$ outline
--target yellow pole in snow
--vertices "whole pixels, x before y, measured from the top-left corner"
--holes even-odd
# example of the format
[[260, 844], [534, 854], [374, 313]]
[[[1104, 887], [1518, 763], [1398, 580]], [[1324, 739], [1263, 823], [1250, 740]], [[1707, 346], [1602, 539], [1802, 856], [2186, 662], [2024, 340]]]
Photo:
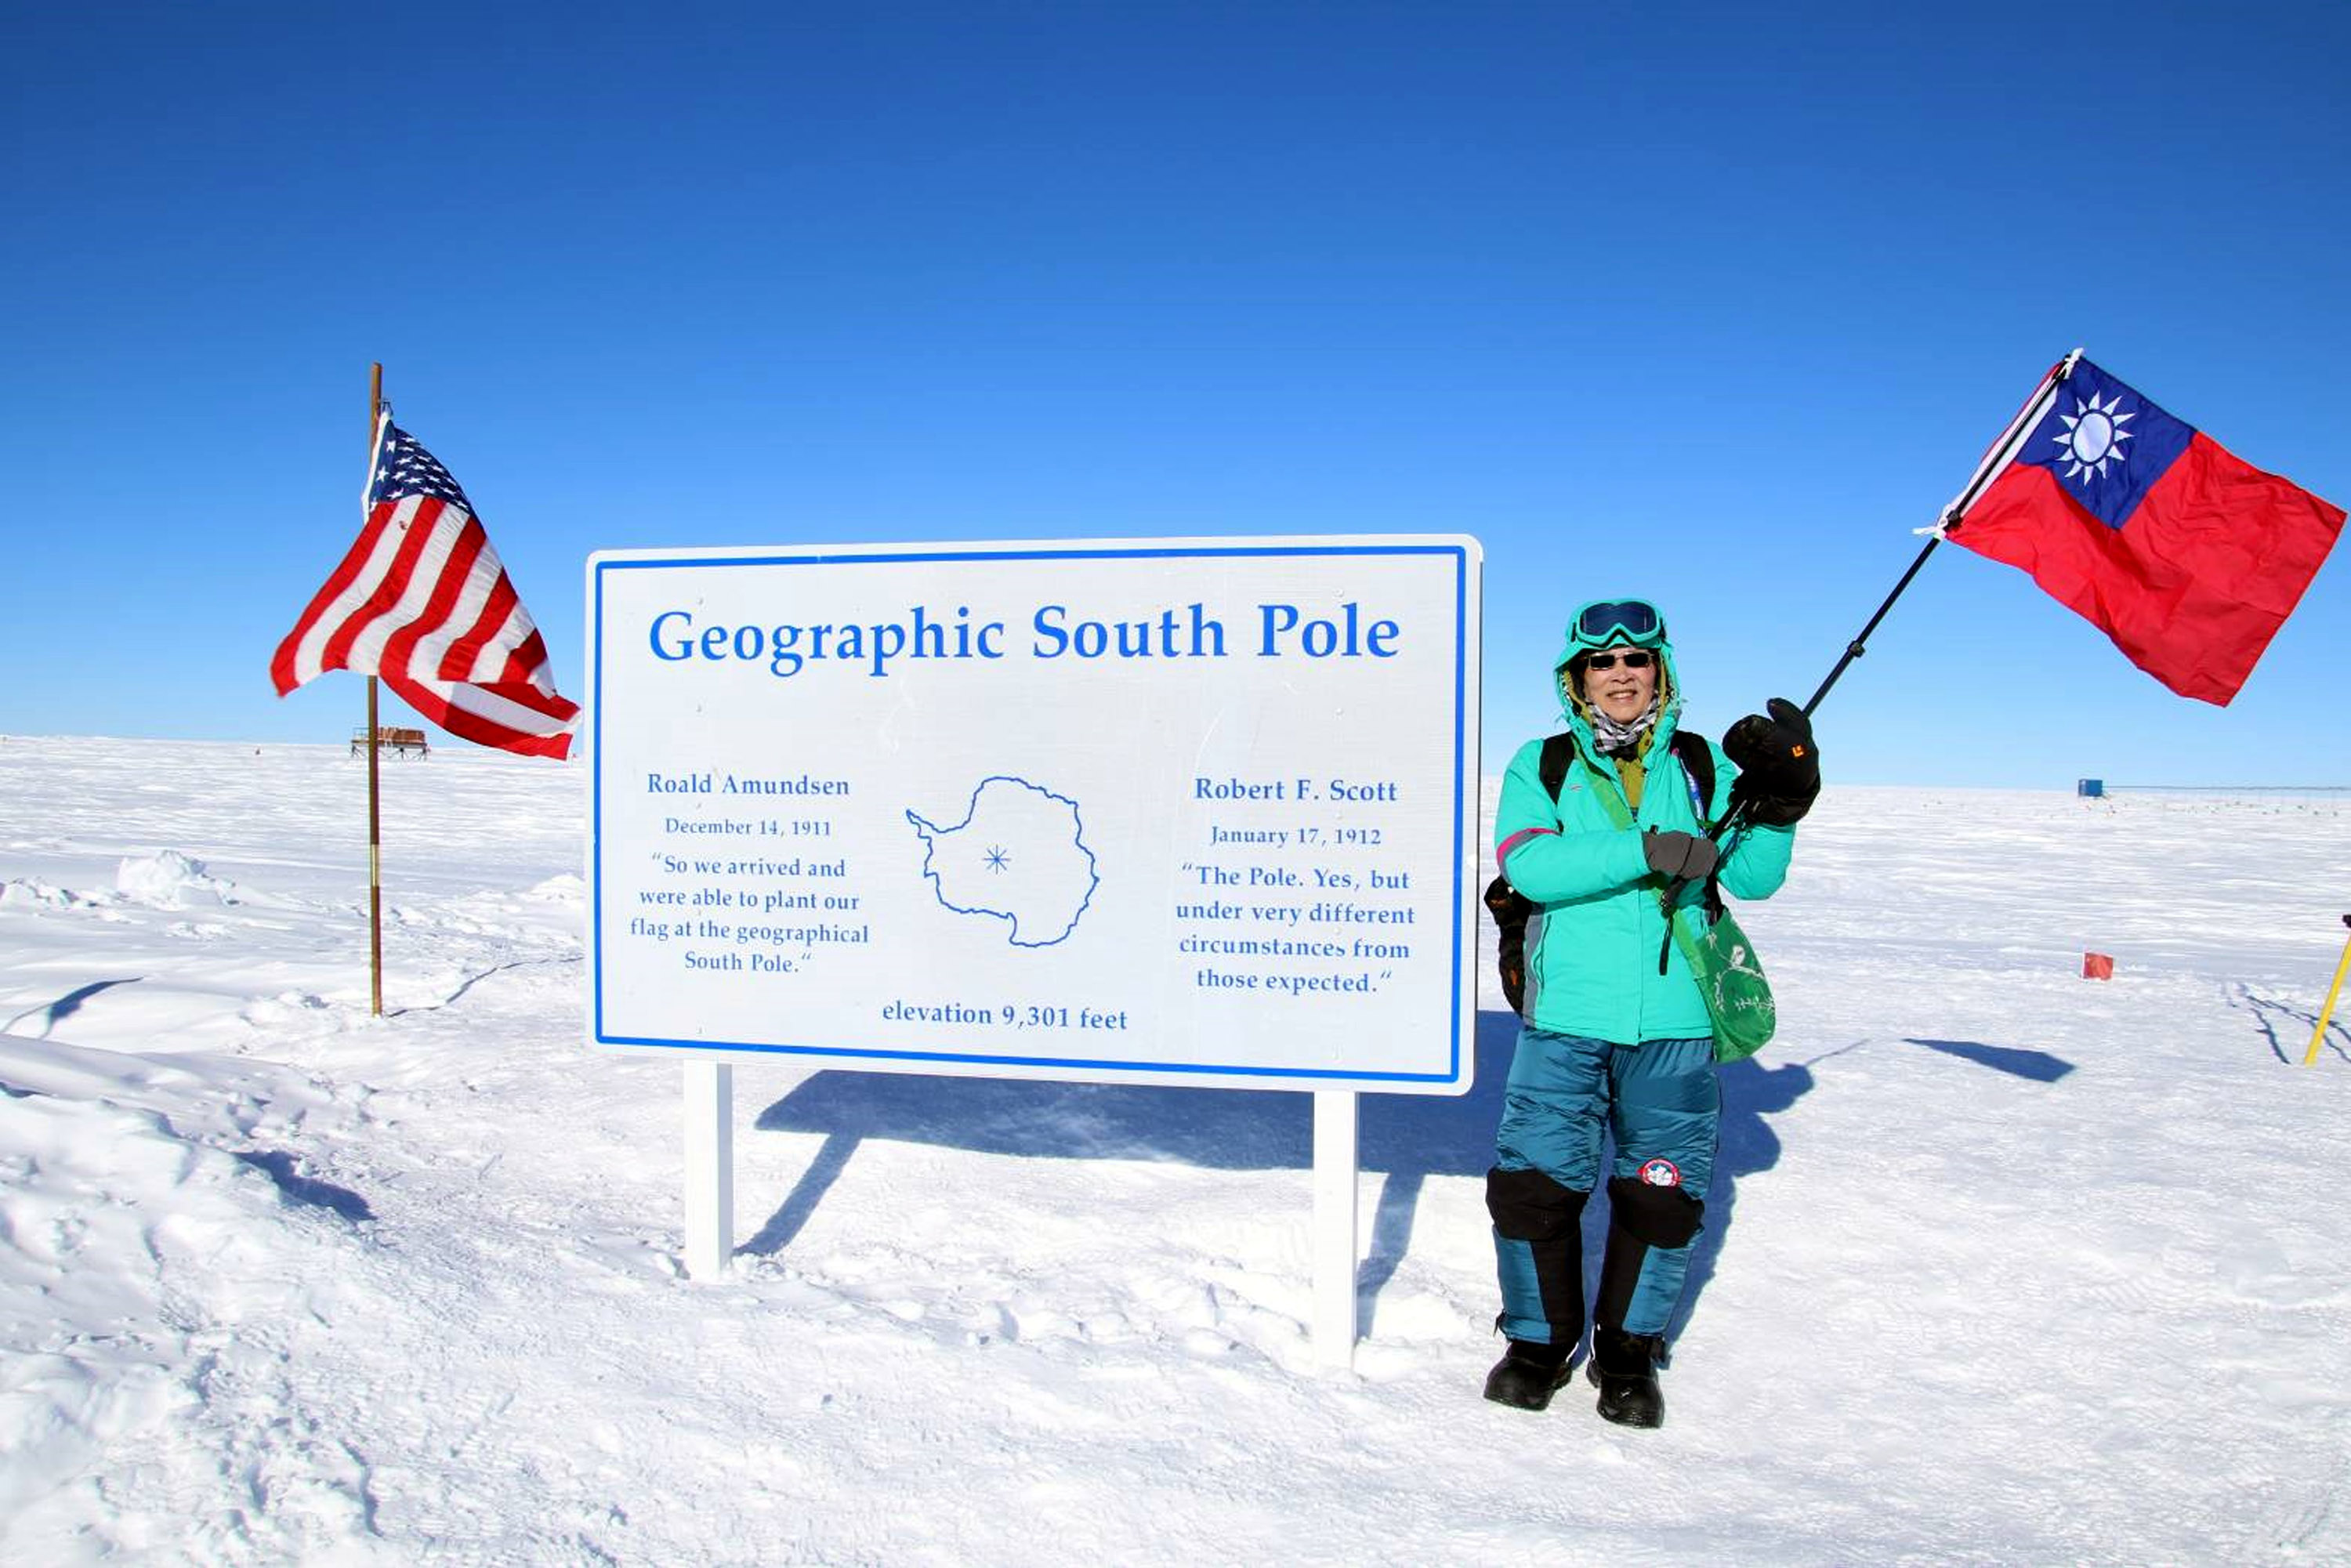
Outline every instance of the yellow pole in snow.
[[[2345, 981], [2346, 971], [2351, 971], [2351, 938], [2347, 938], [2344, 953], [2336, 970], [2325, 1004], [2320, 1012], [2304, 1065], [2314, 1064], [2332, 1014]], [[2346, 926], [2351, 926], [2351, 914], [2343, 917]]]

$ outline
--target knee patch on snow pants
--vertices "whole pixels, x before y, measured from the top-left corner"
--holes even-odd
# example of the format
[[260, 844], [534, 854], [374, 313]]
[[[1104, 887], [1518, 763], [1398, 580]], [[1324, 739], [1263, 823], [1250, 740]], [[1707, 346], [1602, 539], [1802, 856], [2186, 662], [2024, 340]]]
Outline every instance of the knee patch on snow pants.
[[1487, 1173], [1487, 1205], [1498, 1233], [1512, 1239], [1541, 1241], [1573, 1238], [1580, 1233], [1581, 1213], [1590, 1195], [1567, 1188], [1541, 1171], [1533, 1169], [1507, 1170], [1497, 1167]]
[[[1593, 1315], [1595, 1322], [1612, 1328], [1626, 1329], [1652, 1249], [1673, 1253], [1687, 1247], [1702, 1225], [1705, 1204], [1678, 1186], [1656, 1186], [1628, 1176], [1610, 1179], [1611, 1225]], [[1677, 1258], [1673, 1269], [1653, 1270], [1652, 1294], [1666, 1299], [1642, 1301], [1640, 1315], [1659, 1319], [1634, 1332], [1658, 1333], [1678, 1295], [1687, 1260]]]
[[1567, 1188], [1539, 1170], [1493, 1168], [1488, 1173], [1487, 1203], [1493, 1222], [1502, 1301], [1501, 1329], [1510, 1339], [1572, 1347], [1581, 1340], [1583, 1327], [1581, 1215], [1590, 1194]]
[[1684, 1247], [1696, 1236], [1703, 1220], [1704, 1203], [1678, 1186], [1652, 1186], [1632, 1177], [1614, 1177], [1607, 1184], [1614, 1222], [1647, 1245], [1666, 1249]]

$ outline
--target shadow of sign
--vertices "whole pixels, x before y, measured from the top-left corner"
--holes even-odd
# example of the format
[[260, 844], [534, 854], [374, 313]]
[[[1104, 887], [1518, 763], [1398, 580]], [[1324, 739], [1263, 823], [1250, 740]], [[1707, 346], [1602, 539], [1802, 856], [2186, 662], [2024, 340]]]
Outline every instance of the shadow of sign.
[[2054, 1082], [2074, 1070], [2074, 1064], [2040, 1051], [1996, 1046], [1978, 1042], [1912, 1038], [1907, 1041], [2037, 1082]]
[[[825, 1142], [789, 1195], [739, 1251], [768, 1257], [790, 1245], [866, 1138], [921, 1143], [1025, 1158], [1157, 1160], [1228, 1170], [1308, 1169], [1311, 1163], [1311, 1102], [1306, 1094], [824, 1071], [813, 1075], [760, 1113], [755, 1130], [822, 1134]], [[1371, 1332], [1378, 1298], [1409, 1251], [1423, 1186], [1430, 1176], [1482, 1179], [1489, 1166], [1518, 1027], [1515, 1015], [1489, 1010], [1478, 1015], [1475, 1087], [1459, 1097], [1364, 1094], [1359, 1103], [1359, 1161], [1363, 1170], [1385, 1173], [1357, 1276], [1359, 1331]], [[1782, 1144], [1765, 1119], [1788, 1108], [1815, 1082], [1808, 1064], [1765, 1068], [1750, 1060], [1723, 1068], [1721, 1143], [1708, 1211], [1676, 1327], [1686, 1321], [1710, 1276], [1732, 1220], [1738, 1178], [1775, 1166]], [[1586, 1210], [1586, 1267], [1595, 1281], [1608, 1222], [1604, 1195]]]
[[[1150, 1160], [1229, 1170], [1310, 1169], [1313, 1103], [1305, 1093], [824, 1071], [814, 1074], [759, 1113], [754, 1130], [822, 1134], [826, 1141], [791, 1193], [740, 1251], [767, 1257], [789, 1245], [865, 1138], [911, 1142], [1025, 1158]], [[1482, 1177], [1489, 1166], [1518, 1020], [1509, 1013], [1483, 1012], [1477, 1019], [1475, 1087], [1463, 1096], [1363, 1094], [1358, 1102], [1360, 1168], [1388, 1173], [1372, 1222], [1371, 1250], [1359, 1276], [1359, 1292], [1375, 1296], [1408, 1249], [1421, 1184], [1430, 1174]]]

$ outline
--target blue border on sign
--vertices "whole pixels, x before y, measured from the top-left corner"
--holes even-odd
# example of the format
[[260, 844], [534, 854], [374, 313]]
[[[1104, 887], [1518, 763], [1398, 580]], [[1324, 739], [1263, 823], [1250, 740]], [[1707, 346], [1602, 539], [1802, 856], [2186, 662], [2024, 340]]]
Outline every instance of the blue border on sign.
[[[594, 568], [594, 613], [590, 629], [595, 657], [589, 846], [590, 879], [590, 998], [595, 1044], [607, 1046], [835, 1059], [946, 1062], [994, 1066], [1353, 1082], [1457, 1083], [1462, 1077], [1465, 1045], [1462, 1024], [1463, 953], [1463, 778], [1467, 729], [1468, 552], [1460, 545], [1400, 545], [1040, 549], [686, 557], [598, 561]], [[1443, 1073], [1372, 1072], [1341, 1069], [1289, 1068], [917, 1051], [842, 1045], [817, 1046], [612, 1035], [604, 1030], [604, 990], [601, 961], [602, 899], [601, 860], [604, 577], [610, 571], [688, 568], [1044, 560], [1364, 556], [1452, 557], [1456, 573], [1456, 644], [1454, 738], [1453, 969], [1448, 1071]], [[1476, 962], [1474, 939], [1467, 948], [1469, 963]]]

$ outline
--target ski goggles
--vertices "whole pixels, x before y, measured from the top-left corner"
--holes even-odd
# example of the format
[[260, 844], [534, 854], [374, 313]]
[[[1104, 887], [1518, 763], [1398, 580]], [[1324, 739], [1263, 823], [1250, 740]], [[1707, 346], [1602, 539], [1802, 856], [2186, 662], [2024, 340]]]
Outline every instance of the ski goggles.
[[1641, 600], [1592, 601], [1578, 610], [1570, 626], [1573, 642], [1590, 647], [1602, 647], [1622, 640], [1640, 646], [1653, 646], [1663, 642], [1666, 629], [1661, 616], [1653, 605]]

